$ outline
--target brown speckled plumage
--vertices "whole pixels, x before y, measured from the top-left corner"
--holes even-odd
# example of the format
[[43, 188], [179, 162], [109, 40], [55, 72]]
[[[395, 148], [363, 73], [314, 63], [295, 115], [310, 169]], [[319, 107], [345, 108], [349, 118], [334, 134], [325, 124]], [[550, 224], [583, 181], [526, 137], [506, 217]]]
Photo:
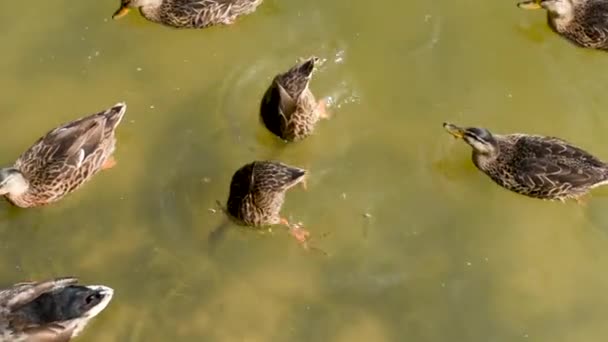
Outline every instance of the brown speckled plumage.
[[26, 192], [18, 196], [14, 196], [10, 193], [5, 195], [8, 200], [15, 205], [22, 207], [32, 207], [48, 204], [56, 201], [78, 188], [89, 180], [100, 170], [106, 161], [114, 153], [116, 140], [114, 132], [126, 110], [125, 103], [120, 103], [106, 110], [68, 123], [54, 129], [41, 138], [17, 159], [13, 168], [20, 172], [27, 181], [29, 186]]
[[531, 197], [552, 200], [565, 200], [571, 198], [578, 199], [587, 194], [590, 189], [608, 182], [608, 165], [587, 152], [559, 138], [534, 135], [518, 134], [499, 135], [491, 134], [488, 130], [474, 127], [461, 129], [451, 124], [443, 124], [451, 133], [462, 138], [473, 147], [472, 159], [476, 166], [498, 184], [509, 190]]
[[254, 12], [264, 0], [155, 0], [144, 0], [140, 6], [136, 0], [122, 0], [123, 6], [135, 7], [139, 7], [141, 14], [148, 20], [176, 28], [203, 28], [219, 24], [228, 25], [233, 23], [237, 17]]
[[282, 139], [290, 142], [299, 141], [307, 137], [313, 133], [316, 124], [323, 114], [314, 96], [308, 87], [315, 65], [318, 61], [317, 57], [312, 57], [299, 63], [286, 72], [276, 76], [263, 97], [260, 112], [261, 118], [266, 127], [274, 134]]
[[255, 161], [244, 166], [235, 172], [231, 180], [229, 197], [227, 201], [227, 212], [240, 223], [249, 226], [258, 227], [279, 224], [281, 219], [279, 214], [285, 198], [285, 194], [288, 189], [303, 181], [306, 174], [306, 170], [273, 161]]
[[66, 277], [40, 282], [18, 283], [8, 288], [0, 290], [0, 341], [13, 342], [64, 342], [69, 341], [83, 330], [89, 321], [106, 308], [113, 296], [113, 289], [101, 285], [92, 286], [79, 285], [76, 278]]
[[596, 49], [608, 50], [608, 0], [538, 0], [540, 5], [548, 11], [547, 16], [548, 24], [552, 30], [566, 38], [573, 43], [582, 47]]

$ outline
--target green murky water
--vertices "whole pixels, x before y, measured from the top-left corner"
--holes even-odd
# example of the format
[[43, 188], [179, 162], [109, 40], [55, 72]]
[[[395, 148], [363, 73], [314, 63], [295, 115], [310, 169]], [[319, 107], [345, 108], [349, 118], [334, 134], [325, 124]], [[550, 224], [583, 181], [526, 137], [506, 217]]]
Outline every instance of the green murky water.
[[[0, 277], [3, 283], [73, 274], [87, 283], [103, 283], [117, 290], [112, 304], [83, 332], [83, 341], [575, 341], [604, 341], [608, 333], [605, 318], [608, 314], [608, 190], [597, 190], [588, 207], [529, 199], [501, 190], [473, 167], [468, 146], [449, 138], [440, 125], [445, 119], [465, 125], [482, 125], [499, 132], [522, 132], [559, 135], [608, 160], [608, 124], [605, 118], [608, 57], [603, 53], [576, 49], [548, 30], [543, 13], [518, 11], [514, 2], [357, 0], [266, 1], [257, 12], [232, 26], [198, 31], [178, 31], [155, 25], [133, 14], [114, 23], [109, 18], [119, 1], [53, 1], [32, 3], [6, 2], [2, 10], [3, 53], [0, 59], [2, 138], [0, 157], [8, 165], [42, 133], [61, 123], [126, 100], [127, 114], [118, 131], [117, 167], [96, 177], [90, 184], [54, 206], [26, 211], [0, 204]], [[307, 192], [297, 189], [289, 192], [283, 214], [306, 225], [330, 256], [304, 251], [279, 227], [270, 236], [232, 228], [212, 246], [207, 237], [224, 219], [212, 210], [216, 200], [225, 201], [231, 174], [245, 162], [272, 157], [311, 170]], [[326, 60], [311, 84], [316, 96], [333, 98], [332, 120], [320, 123], [315, 137], [284, 149], [258, 122], [259, 101], [273, 75], [312, 53]]]

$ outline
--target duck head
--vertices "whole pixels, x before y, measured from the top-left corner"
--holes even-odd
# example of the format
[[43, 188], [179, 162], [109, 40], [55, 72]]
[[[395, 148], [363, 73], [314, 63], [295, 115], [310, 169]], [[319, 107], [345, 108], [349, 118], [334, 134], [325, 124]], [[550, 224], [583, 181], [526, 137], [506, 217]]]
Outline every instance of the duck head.
[[477, 153], [488, 156], [495, 156], [498, 151], [498, 145], [497, 141], [490, 131], [484, 128], [470, 127], [465, 128], [449, 123], [444, 123], [443, 126], [451, 135], [458, 139], [462, 139], [473, 148], [473, 150]]
[[574, 4], [574, 0], [528, 0], [517, 3], [518, 7], [522, 9], [545, 9], [550, 13], [557, 16], [564, 16], [568, 15], [573, 12]]
[[162, 0], [121, 0], [121, 4], [119, 8], [112, 16], [113, 19], [118, 19], [124, 16], [129, 12], [131, 8], [152, 7], [157, 7], [162, 4]]

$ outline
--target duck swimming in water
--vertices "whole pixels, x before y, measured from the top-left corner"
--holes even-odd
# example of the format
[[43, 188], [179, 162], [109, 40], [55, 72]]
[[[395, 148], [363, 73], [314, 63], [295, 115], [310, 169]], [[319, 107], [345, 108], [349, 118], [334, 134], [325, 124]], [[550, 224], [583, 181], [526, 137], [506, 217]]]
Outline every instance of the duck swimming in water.
[[268, 130], [283, 140], [290, 142], [300, 141], [311, 135], [314, 131], [318, 121], [323, 118], [329, 118], [326, 109], [326, 103], [324, 99], [317, 101], [309, 88], [309, 85], [315, 65], [320, 61], [317, 57], [311, 57], [293, 66], [287, 71], [276, 76], [267, 90], [261, 102], [260, 114], [262, 121]]
[[494, 134], [485, 128], [471, 127], [463, 128], [450, 123], [444, 123], [443, 127], [453, 136], [464, 141], [473, 148], [472, 157], [476, 167], [490, 177], [494, 182], [507, 189], [526, 196], [549, 200], [558, 200], [575, 199], [580, 202], [583, 196], [591, 189], [608, 183], [608, 165], [589, 153], [559, 138], [524, 134], [508, 134], [504, 135]]
[[0, 341], [5, 342], [66, 342], [81, 333], [89, 321], [105, 309], [113, 297], [113, 289], [100, 285], [80, 285], [76, 278], [66, 277], [40, 282], [18, 283], [6, 289], [0, 290]]
[[255, 161], [245, 165], [236, 171], [231, 180], [229, 196], [227, 201], [226, 210], [231, 217], [240, 224], [253, 227], [259, 227], [282, 224], [288, 227], [292, 235], [303, 244], [310, 234], [301, 227], [290, 224], [288, 220], [279, 215], [284, 202], [287, 190], [300, 183], [305, 189], [305, 182], [306, 170], [274, 161]]
[[227, 25], [234, 23], [237, 17], [254, 12], [264, 0], [121, 0], [121, 7], [113, 14], [113, 19], [117, 19], [127, 14], [131, 8], [137, 8], [144, 17], [150, 21], [162, 24], [176, 28], [205, 28], [210, 26], [222, 24]]
[[554, 31], [577, 45], [582, 47], [595, 49], [608, 50], [608, 0], [529, 0], [518, 3], [518, 7], [525, 9], [545, 9], [547, 12], [548, 24]]
[[35, 142], [33, 146], [23, 153], [12, 166], [0, 169], [0, 194], [13, 204], [24, 208], [40, 206], [55, 202], [79, 188], [101, 170], [112, 168], [117, 163], [113, 157], [116, 142], [115, 131], [126, 111], [126, 104], [118, 103], [109, 109], [69, 122], [52, 130]]

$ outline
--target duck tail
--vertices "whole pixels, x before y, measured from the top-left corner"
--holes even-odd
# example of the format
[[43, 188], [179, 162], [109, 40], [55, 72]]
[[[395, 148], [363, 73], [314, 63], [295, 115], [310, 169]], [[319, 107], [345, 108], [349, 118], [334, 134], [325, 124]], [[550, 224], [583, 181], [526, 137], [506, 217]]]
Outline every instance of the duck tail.
[[288, 170], [290, 177], [293, 182], [298, 181], [306, 175], [307, 171], [304, 169], [294, 167], [290, 167]]
[[120, 102], [105, 111], [103, 115], [106, 119], [106, 128], [113, 130], [119, 125], [123, 117], [126, 112], [127, 106], [125, 102]]
[[313, 71], [316, 63], [318, 62], [319, 58], [314, 56], [312, 56], [294, 67], [291, 71], [292, 72], [306, 78], [309, 78]]
[[284, 184], [284, 188], [288, 189], [302, 182], [302, 186], [306, 189], [306, 178], [307, 170], [291, 166], [289, 166], [285, 169], [283, 177], [285, 178]]

